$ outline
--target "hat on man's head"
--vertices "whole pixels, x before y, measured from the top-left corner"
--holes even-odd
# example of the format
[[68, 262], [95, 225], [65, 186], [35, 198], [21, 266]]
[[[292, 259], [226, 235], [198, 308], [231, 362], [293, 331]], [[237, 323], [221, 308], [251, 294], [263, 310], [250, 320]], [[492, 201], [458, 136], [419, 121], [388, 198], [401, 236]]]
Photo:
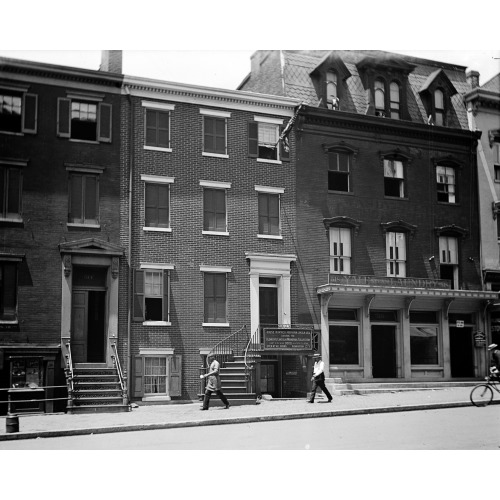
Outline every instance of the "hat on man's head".
[[488, 349], [489, 351], [494, 349], [498, 347], [498, 345], [496, 344], [490, 344], [488, 347]]
[[313, 358], [320, 358], [321, 356], [321, 354], [317, 353], [316, 352], [313, 356]]

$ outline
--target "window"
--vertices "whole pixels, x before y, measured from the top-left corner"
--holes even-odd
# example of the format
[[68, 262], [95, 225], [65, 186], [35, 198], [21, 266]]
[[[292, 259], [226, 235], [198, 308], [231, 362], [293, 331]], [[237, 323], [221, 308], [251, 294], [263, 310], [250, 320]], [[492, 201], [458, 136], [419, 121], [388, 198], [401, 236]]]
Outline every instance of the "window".
[[144, 394], [158, 394], [167, 392], [167, 357], [144, 357]]
[[403, 163], [404, 162], [392, 159], [384, 159], [384, 188], [385, 196], [402, 198], [405, 196], [404, 185], [404, 174]]
[[351, 274], [351, 230], [348, 228], [343, 228], [331, 227], [329, 232], [330, 236], [330, 273], [341, 274]]
[[170, 228], [170, 212], [169, 208], [170, 202], [170, 188], [169, 183], [157, 184], [146, 182], [145, 185], [145, 227], [154, 228]]
[[74, 224], [95, 225], [99, 225], [99, 175], [95, 174], [76, 171], [72, 171], [69, 175], [69, 205], [68, 222]]
[[223, 232], [227, 232], [226, 213], [226, 190], [216, 189], [204, 188], [203, 196], [204, 210], [204, 220], [203, 227], [204, 231]]
[[438, 201], [442, 202], [451, 203], [456, 203], [455, 194], [455, 170], [453, 167], [438, 165], [436, 170], [437, 176], [437, 189]]
[[330, 364], [341, 365], [359, 365], [359, 329], [360, 325], [358, 317], [358, 311], [354, 309], [343, 310], [337, 309], [329, 309], [328, 313], [329, 321], [329, 342]]
[[2, 219], [12, 221], [22, 221], [22, 173], [21, 169], [0, 161], [0, 220]]
[[141, 264], [141, 269], [135, 271], [134, 276], [134, 302], [133, 311], [134, 321], [149, 322], [153, 324], [158, 323], [165, 325], [170, 323], [170, 269], [173, 269], [173, 265], [167, 264], [163, 265], [147, 264]]
[[170, 148], [170, 111], [162, 111], [151, 109], [146, 109], [145, 130], [145, 146], [160, 148]]
[[18, 285], [17, 278], [17, 264], [12, 262], [0, 261], [0, 321], [10, 322], [17, 321], [17, 289]]
[[500, 143], [496, 142], [494, 143], [493, 144], [493, 156], [494, 170], [495, 182], [500, 182]]
[[337, 191], [350, 192], [350, 155], [345, 152], [329, 152], [328, 157], [329, 168], [328, 175], [328, 189]]
[[391, 118], [396, 119], [400, 119], [400, 88], [399, 84], [395, 82], [391, 82], [390, 87], [390, 114]]
[[438, 338], [439, 326], [436, 312], [432, 311], [410, 311], [410, 352], [412, 365], [439, 365], [439, 349]]
[[495, 182], [500, 182], [500, 165], [494, 165], [494, 178]]
[[0, 131], [14, 133], [31, 133], [33, 134], [37, 132], [37, 95], [33, 94], [29, 94], [20, 90], [16, 91], [17, 90], [0, 89]]
[[377, 79], [374, 83], [375, 108], [376, 116], [386, 117], [385, 106], [385, 84], [383, 80]]
[[440, 278], [450, 280], [452, 289], [458, 289], [458, 241], [456, 237], [444, 236], [440, 236], [439, 239], [440, 265]]
[[255, 117], [255, 121], [248, 124], [248, 148], [249, 156], [264, 161], [278, 162], [281, 161], [289, 161], [289, 153], [285, 149], [282, 142], [279, 138], [282, 127], [280, 127], [284, 120], [271, 118]]
[[91, 142], [111, 142], [112, 133], [111, 129], [112, 105], [101, 102], [103, 97], [96, 96], [95, 98], [84, 97], [64, 98], [58, 98], [58, 110], [57, 133], [59, 137]]
[[444, 125], [444, 117], [445, 113], [444, 104], [444, 92], [440, 89], [436, 89], [434, 92], [434, 121], [435, 125], [442, 126]]
[[390, 231], [386, 233], [386, 250], [387, 272], [387, 276], [392, 277], [406, 277], [406, 237], [405, 233], [395, 232]]
[[337, 74], [335, 72], [329, 71], [326, 76], [326, 97], [327, 107], [330, 109], [338, 109], [339, 105], [338, 92], [337, 86], [338, 82]]
[[258, 192], [258, 234], [268, 236], [280, 236], [280, 194], [275, 193]]
[[226, 273], [220, 273], [204, 272], [204, 324], [210, 324], [227, 323], [227, 318], [226, 303], [227, 299], [226, 282]]

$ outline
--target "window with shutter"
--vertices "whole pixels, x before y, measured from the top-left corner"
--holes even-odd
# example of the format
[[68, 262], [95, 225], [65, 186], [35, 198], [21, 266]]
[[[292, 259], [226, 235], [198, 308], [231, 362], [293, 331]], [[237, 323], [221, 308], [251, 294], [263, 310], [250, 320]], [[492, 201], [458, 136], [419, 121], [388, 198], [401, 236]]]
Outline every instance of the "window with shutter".
[[203, 227], [204, 231], [223, 232], [227, 232], [226, 213], [226, 191], [221, 189], [213, 189], [205, 188], [203, 196], [204, 202], [204, 223]]
[[384, 159], [384, 188], [385, 196], [401, 198], [405, 197], [404, 180], [404, 173], [403, 162], [395, 159]]
[[330, 234], [330, 272], [336, 274], [351, 274], [351, 230], [348, 228], [331, 227], [329, 232]]
[[19, 92], [0, 88], [0, 132], [14, 133], [18, 134], [22, 133], [33, 134], [37, 134], [37, 95], [19, 91]]
[[7, 162], [0, 161], [0, 219], [16, 222], [22, 222], [22, 170], [16, 166], [11, 165]]
[[387, 270], [387, 276], [392, 277], [406, 277], [406, 237], [405, 233], [393, 232], [391, 231], [386, 233], [386, 248]]
[[133, 320], [150, 324], [157, 324], [166, 325], [170, 323], [170, 276], [169, 269], [160, 269], [146, 268], [139, 270], [135, 270], [134, 277], [134, 291], [133, 314]]
[[204, 272], [204, 323], [214, 324], [215, 323], [227, 323], [226, 308], [226, 302], [227, 298], [226, 289], [226, 273], [216, 273]]
[[99, 175], [94, 175], [89, 173], [77, 172], [71, 172], [69, 178], [69, 205], [68, 222], [73, 224], [92, 225], [94, 226], [99, 224]]
[[18, 264], [13, 262], [0, 261], [0, 322], [13, 322], [17, 321], [17, 302], [18, 282], [17, 278], [18, 272]]
[[260, 192], [258, 195], [258, 220], [259, 218], [258, 231], [258, 235], [265, 235], [280, 236], [280, 194]]
[[259, 160], [272, 162], [289, 161], [289, 152], [284, 142], [279, 140], [281, 128], [282, 120], [268, 119], [256, 117], [254, 122], [249, 122], [248, 127], [248, 153], [250, 157], [254, 157]]
[[226, 124], [226, 119], [224, 118], [208, 116], [204, 116], [203, 126], [204, 130], [203, 152], [224, 155], [228, 154], [227, 153]]

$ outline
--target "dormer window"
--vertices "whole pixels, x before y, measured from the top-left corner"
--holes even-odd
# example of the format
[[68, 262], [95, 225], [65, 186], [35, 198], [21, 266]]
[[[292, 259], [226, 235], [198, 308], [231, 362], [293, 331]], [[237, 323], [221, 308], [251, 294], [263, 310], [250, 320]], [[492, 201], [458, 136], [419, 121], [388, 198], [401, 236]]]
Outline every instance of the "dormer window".
[[390, 117], [394, 119], [400, 119], [400, 88], [399, 84], [395, 82], [391, 82], [390, 87]]
[[444, 124], [445, 109], [444, 108], [444, 92], [440, 89], [436, 89], [434, 92], [434, 121], [435, 125], [439, 126], [443, 126]]
[[386, 117], [385, 106], [385, 84], [383, 80], [377, 79], [374, 84], [375, 109], [375, 115], [377, 116]]
[[329, 71], [326, 78], [326, 100], [328, 109], [338, 109], [339, 107], [338, 91], [337, 86], [337, 75], [335, 72]]

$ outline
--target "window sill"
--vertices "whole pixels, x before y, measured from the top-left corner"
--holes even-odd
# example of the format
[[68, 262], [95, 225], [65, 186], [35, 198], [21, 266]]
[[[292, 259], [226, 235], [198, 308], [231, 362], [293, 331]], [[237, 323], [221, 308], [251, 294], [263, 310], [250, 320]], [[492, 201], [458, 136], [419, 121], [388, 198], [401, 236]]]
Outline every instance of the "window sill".
[[0, 318], [0, 325], [18, 325], [19, 323], [19, 321], [17, 320], [1, 320]]
[[282, 161], [278, 160], [273, 160], [257, 158], [257, 162], [265, 163], [276, 164], [282, 165]]
[[229, 158], [229, 155], [227, 154], [216, 153], [202, 152], [202, 156], [220, 158]]
[[230, 327], [230, 324], [228, 323], [202, 323], [202, 327]]
[[384, 198], [390, 200], [394, 200], [409, 201], [409, 198], [407, 197], [400, 197], [384, 195]]
[[67, 223], [67, 227], [87, 228], [88, 229], [100, 229], [100, 224], [94, 224], [74, 223]]
[[155, 151], [166, 152], [172, 152], [172, 148], [167, 148], [151, 146], [146, 146], [145, 144], [144, 149], [145, 150]]
[[17, 136], [23, 136], [26, 135], [22, 132], [18, 132], [6, 131], [0, 130], [0, 134], [10, 135]]
[[143, 229], [143, 231], [160, 232], [172, 232], [172, 228], [164, 228], [152, 227], [144, 226]]
[[331, 190], [329, 188], [328, 193], [329, 193], [337, 195], [343, 195], [354, 196], [354, 192], [349, 191], [345, 191]]
[[170, 326], [172, 325], [171, 322], [161, 321], [145, 321], [141, 324], [144, 326]]
[[145, 395], [142, 399], [143, 402], [165, 401], [171, 401], [171, 397], [165, 394], [163, 395]]
[[438, 206], [439, 205], [452, 206], [460, 206], [460, 203], [455, 202], [451, 202], [437, 201]]
[[6, 218], [0, 217], [0, 223], [10, 223], [21, 224], [23, 223], [23, 219], [21, 218], [12, 218], [8, 217]]
[[283, 240], [283, 236], [279, 235], [267, 235], [257, 234], [257, 237], [263, 239], [268, 239]]
[[205, 235], [223, 236], [229, 236], [229, 232], [228, 232], [210, 231], [202, 230], [202, 234]]
[[95, 144], [100, 144], [100, 142], [96, 140], [94, 141], [79, 139], [73, 138], [69, 138], [69, 141], [72, 142], [78, 143]]

